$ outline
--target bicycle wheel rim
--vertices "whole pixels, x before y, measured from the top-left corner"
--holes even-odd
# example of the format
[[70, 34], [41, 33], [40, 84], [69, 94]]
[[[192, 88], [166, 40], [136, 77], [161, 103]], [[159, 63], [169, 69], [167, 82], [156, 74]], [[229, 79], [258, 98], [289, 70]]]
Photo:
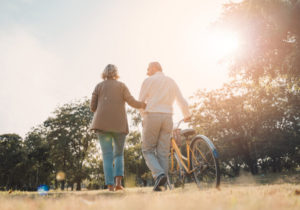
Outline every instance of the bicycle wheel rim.
[[191, 163], [194, 177], [195, 181], [199, 188], [203, 189], [215, 187], [219, 187], [220, 183], [220, 172], [219, 165], [217, 157], [215, 157], [214, 152], [210, 146], [205, 140], [200, 137], [199, 137], [195, 139], [194, 139], [191, 145]]

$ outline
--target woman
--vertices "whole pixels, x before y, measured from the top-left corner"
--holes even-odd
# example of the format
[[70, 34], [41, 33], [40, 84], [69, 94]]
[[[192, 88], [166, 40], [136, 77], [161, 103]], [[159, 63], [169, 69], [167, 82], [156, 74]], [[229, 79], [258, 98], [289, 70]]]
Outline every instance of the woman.
[[91, 127], [91, 130], [95, 130], [99, 139], [102, 151], [105, 179], [105, 183], [110, 191], [118, 190], [122, 190], [123, 188], [121, 184], [124, 173], [124, 159], [123, 155], [125, 138], [128, 133], [128, 125], [125, 107], [125, 101], [131, 106], [135, 108], [145, 108], [146, 104], [135, 100], [124, 83], [117, 81], [119, 77], [116, 65], [108, 64], [102, 74], [103, 81], [98, 84], [97, 85], [94, 90], [91, 101], [90, 108], [94, 115]]

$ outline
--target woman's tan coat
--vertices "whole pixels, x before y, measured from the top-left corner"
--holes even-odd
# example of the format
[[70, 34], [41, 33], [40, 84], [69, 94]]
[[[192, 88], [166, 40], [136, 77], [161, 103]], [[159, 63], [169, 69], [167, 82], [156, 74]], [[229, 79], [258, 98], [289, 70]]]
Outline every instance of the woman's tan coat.
[[90, 107], [91, 111], [95, 113], [94, 114], [91, 126], [91, 130], [109, 131], [112, 132], [127, 133], [129, 132], [128, 127], [127, 117], [125, 107], [125, 101], [131, 106], [135, 108], [144, 108], [145, 104], [142, 102], [136, 101], [129, 91], [125, 84], [116, 80], [112, 79], [108, 79], [98, 84], [93, 92]]

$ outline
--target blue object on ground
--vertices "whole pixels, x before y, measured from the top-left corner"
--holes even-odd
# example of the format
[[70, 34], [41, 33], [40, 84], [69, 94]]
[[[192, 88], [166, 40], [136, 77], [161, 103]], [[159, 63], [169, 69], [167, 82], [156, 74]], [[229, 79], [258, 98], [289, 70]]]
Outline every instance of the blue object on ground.
[[49, 186], [45, 185], [40, 185], [37, 189], [38, 193], [43, 196], [48, 194], [49, 188]]

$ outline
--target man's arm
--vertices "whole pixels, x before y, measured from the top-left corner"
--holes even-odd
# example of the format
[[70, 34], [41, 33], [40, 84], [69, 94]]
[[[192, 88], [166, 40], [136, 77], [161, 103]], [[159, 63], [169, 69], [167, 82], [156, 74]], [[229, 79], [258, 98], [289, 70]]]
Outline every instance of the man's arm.
[[180, 108], [183, 114], [185, 121], [188, 121], [190, 119], [191, 115], [189, 109], [188, 103], [182, 95], [182, 94], [177, 84], [174, 81], [175, 97], [176, 101]]
[[147, 80], [148, 79], [144, 80], [143, 84], [142, 84], [139, 96], [139, 101], [145, 102], [147, 98], [148, 93], [148, 89]]

